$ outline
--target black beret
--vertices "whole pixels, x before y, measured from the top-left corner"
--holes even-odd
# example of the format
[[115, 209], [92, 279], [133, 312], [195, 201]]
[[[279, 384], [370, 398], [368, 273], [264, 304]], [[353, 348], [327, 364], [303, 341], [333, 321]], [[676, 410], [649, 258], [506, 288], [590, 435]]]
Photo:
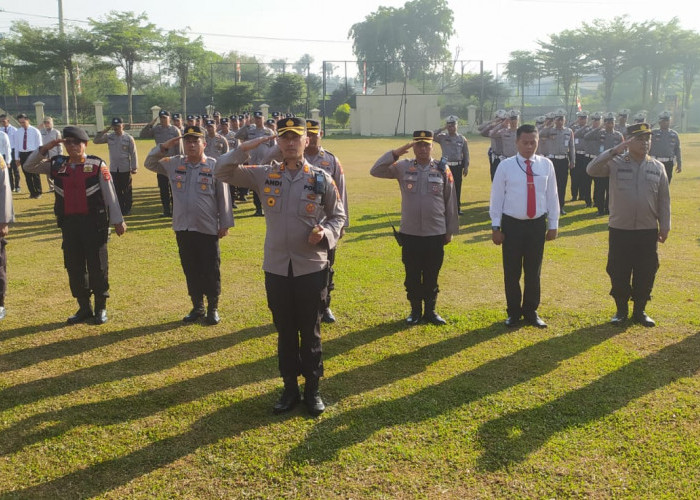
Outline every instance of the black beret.
[[89, 142], [89, 137], [87, 133], [81, 128], [73, 126], [68, 126], [63, 129], [62, 134], [64, 139], [69, 138], [74, 138], [79, 140], [83, 142]]

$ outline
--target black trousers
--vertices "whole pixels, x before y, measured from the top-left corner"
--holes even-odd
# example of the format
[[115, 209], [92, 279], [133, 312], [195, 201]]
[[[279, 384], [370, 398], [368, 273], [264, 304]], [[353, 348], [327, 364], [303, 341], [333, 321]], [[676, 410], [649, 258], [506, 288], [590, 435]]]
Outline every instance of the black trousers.
[[497, 157], [494, 157], [491, 162], [490, 165], [490, 172], [491, 180], [492, 182], [495, 175], [496, 170], [501, 160]]
[[585, 201], [587, 206], [592, 206], [591, 189], [592, 178], [586, 173], [586, 168], [592, 159], [585, 155], [576, 154], [576, 165], [574, 171], [576, 172], [576, 176], [578, 180], [578, 199]]
[[64, 264], [68, 273], [70, 289], [73, 297], [80, 299], [89, 299], [91, 293], [95, 295], [96, 301], [103, 300], [109, 297], [108, 268], [108, 253], [107, 246], [109, 231], [109, 227], [98, 227], [89, 216], [66, 216], [61, 227], [63, 239], [62, 247], [64, 256]]
[[301, 374], [305, 377], [321, 377], [323, 373], [322, 353], [320, 329], [321, 315], [321, 305], [325, 299], [328, 276], [328, 270], [293, 277], [290, 262], [289, 274], [285, 276], [265, 272], [265, 284], [267, 295], [268, 306], [272, 313], [273, 322], [278, 332], [278, 362], [280, 373], [283, 378], [294, 378]]
[[204, 296], [211, 297], [219, 297], [221, 290], [220, 265], [220, 251], [218, 235], [212, 235], [194, 231], [175, 231], [181, 264], [186, 278], [188, 293], [193, 299], [200, 299]]
[[4, 299], [7, 289], [7, 257], [6, 250], [7, 240], [4, 238], [0, 238], [0, 307], [4, 305]]
[[172, 209], [173, 201], [170, 183], [168, 176], [161, 174], [157, 174], [157, 178], [159, 191], [164, 214], [172, 214]]
[[422, 301], [435, 302], [439, 291], [438, 284], [438, 278], [444, 257], [444, 235], [428, 236], [417, 236], [400, 233], [403, 240], [402, 253], [402, 259], [405, 269], [405, 286], [408, 300], [413, 303]]
[[[527, 316], [537, 311], [540, 301], [540, 278], [546, 231], [546, 216], [528, 220], [522, 220], [503, 215], [501, 223], [503, 232], [505, 236], [502, 246], [502, 255], [504, 274], [504, 282], [508, 316], [518, 318], [522, 315]], [[520, 278], [524, 272], [524, 289], [521, 293]]]
[[456, 195], [457, 207], [458, 211], [461, 210], [461, 189], [463, 177], [463, 173], [464, 169], [460, 164], [459, 166], [449, 166], [453, 176], [454, 180], [455, 189]]
[[11, 162], [8, 170], [11, 189], [14, 190], [20, 187], [20, 170], [15, 159], [15, 151], [13, 148], [11, 155]]
[[674, 163], [673, 161], [669, 161], [667, 162], [662, 162], [665, 168], [667, 175], [669, 183], [669, 185], [672, 179]]
[[[40, 176], [39, 174], [29, 173], [25, 170], [23, 165], [22, 169], [24, 171], [25, 179], [29, 192], [30, 196], [37, 196], [42, 194], [42, 190]], [[24, 165], [24, 164], [32, 152], [28, 151], [29, 152], [20, 152], [19, 155], [21, 164]]]
[[594, 203], [599, 213], [609, 212], [609, 177], [594, 177]]
[[116, 193], [122, 214], [126, 215], [130, 213], [132, 207], [133, 199], [132, 181], [131, 172], [111, 172]]
[[258, 211], [262, 211], [262, 205], [259, 197], [256, 191], [254, 189], [253, 192], [253, 202], [256, 210]]
[[656, 273], [659, 266], [657, 249], [658, 245], [658, 233], [657, 229], [643, 230], [625, 230], [609, 228], [609, 250], [606, 270], [611, 280], [611, 288], [610, 295], [617, 300], [626, 301], [630, 298], [636, 303], [644, 304], [650, 299]]
[[567, 158], [563, 159], [556, 159], [552, 158], [551, 160], [554, 166], [558, 192], [559, 204], [560, 209], [564, 209], [566, 191], [569, 175], [569, 161]]

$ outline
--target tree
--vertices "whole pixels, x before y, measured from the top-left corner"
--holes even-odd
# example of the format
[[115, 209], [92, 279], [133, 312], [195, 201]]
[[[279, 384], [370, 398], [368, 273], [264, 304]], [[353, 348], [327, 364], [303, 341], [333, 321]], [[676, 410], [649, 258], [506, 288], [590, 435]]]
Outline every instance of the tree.
[[252, 107], [256, 96], [255, 84], [251, 82], [236, 82], [232, 83], [219, 84], [215, 89], [215, 102], [218, 109], [228, 113], [235, 112]]
[[162, 52], [167, 68], [167, 72], [173, 75], [177, 78], [180, 89], [180, 109], [183, 114], [187, 114], [187, 90], [191, 71], [198, 61], [204, 61], [205, 51], [201, 36], [192, 41], [186, 37], [181, 35], [176, 31], [169, 31]]
[[305, 75], [310, 72], [310, 65], [314, 62], [314, 58], [305, 52], [298, 61], [294, 63], [292, 67], [296, 73], [301, 75]]
[[467, 100], [471, 104], [479, 105], [482, 121], [484, 118], [484, 108], [489, 105], [492, 109], [497, 106], [499, 100], [507, 98], [509, 94], [508, 89], [494, 78], [493, 73], [489, 71], [486, 71], [481, 74], [472, 73], [464, 74], [459, 83], [460, 92]]
[[269, 64], [269, 66], [273, 73], [277, 74], [281, 74], [285, 73], [286, 64], [286, 59], [279, 58], [277, 59], [272, 59]]
[[270, 87], [268, 94], [268, 99], [272, 107], [289, 112], [297, 105], [303, 102], [307, 93], [305, 79], [299, 75], [295, 74], [285, 73], [277, 76]]
[[453, 26], [454, 16], [446, 0], [413, 0], [408, 2], [401, 8], [379, 7], [377, 11], [365, 17], [364, 21], [353, 25], [347, 35], [353, 39], [353, 51], [358, 60], [359, 70], [363, 74], [366, 61], [368, 84], [373, 85], [384, 78], [388, 81], [414, 78], [423, 72], [433, 69], [440, 62], [450, 58], [448, 43], [454, 32]]
[[679, 46], [678, 48], [680, 64], [683, 76], [683, 87], [682, 112], [686, 113], [690, 105], [690, 98], [695, 78], [700, 71], [700, 34], [693, 31], [684, 31], [679, 38]]
[[350, 108], [349, 104], [345, 103], [338, 106], [335, 110], [333, 115], [335, 119], [341, 127], [341, 128], [345, 128], [350, 117]]
[[516, 84], [519, 90], [521, 97], [521, 110], [524, 109], [525, 99], [525, 88], [535, 80], [539, 76], [540, 72], [539, 64], [534, 53], [529, 51], [514, 51], [510, 53], [510, 59], [506, 66], [505, 73], [508, 79]]
[[591, 64], [592, 70], [598, 72], [603, 78], [603, 97], [606, 109], [610, 109], [615, 80], [627, 69], [627, 55], [630, 45], [629, 32], [632, 28], [624, 17], [616, 17], [613, 21], [606, 21], [598, 18], [590, 24], [584, 22], [579, 31], [581, 35], [582, 44], [581, 48], [585, 61]]
[[585, 62], [581, 49], [582, 39], [579, 33], [570, 30], [566, 30], [559, 33], [550, 35], [549, 42], [538, 41], [540, 48], [537, 52], [536, 56], [541, 66], [543, 74], [553, 76], [557, 81], [565, 96], [565, 107], [569, 107], [573, 88], [578, 79], [590, 69]]
[[128, 122], [133, 123], [133, 77], [136, 63], [152, 59], [157, 52], [161, 38], [160, 30], [153, 24], [149, 22], [145, 12], [137, 16], [132, 12], [120, 12], [112, 11], [101, 22], [89, 18], [98, 51], [109, 58], [124, 71], [128, 100]]
[[[13, 36], [7, 40], [5, 46], [8, 53], [18, 60], [19, 65], [15, 67], [22, 72], [33, 74], [53, 74], [57, 80], [64, 70], [68, 72], [69, 80], [69, 88], [72, 96], [73, 106], [73, 116], [77, 123], [77, 100], [75, 59], [81, 55], [91, 53], [93, 49], [88, 33], [83, 30], [75, 28], [67, 32], [61, 33], [56, 29], [34, 28], [24, 21], [13, 22], [12, 28]], [[70, 117], [65, 118], [70, 122]]]

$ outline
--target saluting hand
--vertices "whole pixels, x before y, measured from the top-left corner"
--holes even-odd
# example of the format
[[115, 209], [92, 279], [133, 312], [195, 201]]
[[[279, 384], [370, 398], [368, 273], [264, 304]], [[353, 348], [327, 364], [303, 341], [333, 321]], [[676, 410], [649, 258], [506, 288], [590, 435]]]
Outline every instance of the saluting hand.
[[161, 152], [165, 153], [166, 152], [171, 148], [178, 144], [181, 139], [180, 135], [169, 139], [163, 143], [160, 144]]
[[412, 148], [413, 144], [414, 143], [410, 142], [406, 144], [397, 149], [393, 150], [392, 153], [395, 158], [398, 158], [405, 154]]
[[261, 144], [266, 142], [275, 137], [269, 136], [263, 136], [258, 138], [247, 141], [240, 144], [238, 149], [239, 149], [245, 152], [252, 150], [256, 148]]

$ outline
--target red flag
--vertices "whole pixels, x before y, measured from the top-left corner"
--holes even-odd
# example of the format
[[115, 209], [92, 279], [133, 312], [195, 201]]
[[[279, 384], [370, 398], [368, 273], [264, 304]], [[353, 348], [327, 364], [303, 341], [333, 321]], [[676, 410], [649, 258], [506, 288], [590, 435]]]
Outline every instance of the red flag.
[[239, 82], [241, 82], [241, 65], [240, 60], [237, 60], [236, 64], [237, 80]]

